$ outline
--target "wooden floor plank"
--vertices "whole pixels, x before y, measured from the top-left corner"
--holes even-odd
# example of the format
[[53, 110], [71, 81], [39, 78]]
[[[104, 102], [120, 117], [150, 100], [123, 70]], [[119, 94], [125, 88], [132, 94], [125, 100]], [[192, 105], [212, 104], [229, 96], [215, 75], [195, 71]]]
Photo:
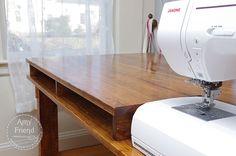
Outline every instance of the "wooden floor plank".
[[97, 145], [95, 146], [85, 147], [77, 149], [70, 150], [66, 151], [60, 152], [59, 156], [116, 156], [113, 154], [107, 149], [102, 145]]

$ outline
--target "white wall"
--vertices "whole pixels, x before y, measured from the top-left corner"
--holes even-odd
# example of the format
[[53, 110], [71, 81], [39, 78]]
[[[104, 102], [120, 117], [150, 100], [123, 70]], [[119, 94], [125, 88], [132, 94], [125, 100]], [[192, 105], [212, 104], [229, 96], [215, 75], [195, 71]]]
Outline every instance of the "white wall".
[[[9, 148], [9, 144], [7, 139], [6, 130], [7, 125], [11, 118], [15, 116], [15, 112], [14, 103], [11, 86], [10, 85], [10, 81], [8, 76], [0, 76], [0, 86], [1, 84], [0, 93], [0, 107], [1, 105], [0, 114], [0, 155], [9, 156], [33, 156], [33, 153], [37, 153], [37, 149], [36, 149], [29, 151], [23, 151], [13, 150]], [[0, 67], [0, 74], [3, 74], [3, 71], [5, 74], [3, 67]]]
[[141, 52], [143, 40], [143, 35], [145, 23], [148, 14], [150, 13], [154, 14], [154, 4], [155, 0], [115, 0], [115, 4], [116, 6], [115, 10], [114, 31], [115, 49], [117, 53]]
[[2, 46], [2, 42], [1, 41], [2, 41], [1, 36], [1, 32], [0, 30], [0, 61], [3, 60], [3, 55], [2, 48], [3, 50]]
[[[115, 40], [115, 44], [116, 52], [141, 52], [143, 32], [144, 28], [144, 22], [146, 19], [148, 13], [153, 13], [154, 4], [154, 0], [114, 0], [115, 4], [114, 32]], [[13, 149], [9, 149], [8, 141], [6, 135], [6, 127], [11, 118], [16, 115], [13, 97], [13, 92], [11, 88], [10, 80], [9, 76], [5, 76], [6, 69], [0, 65], [0, 103], [1, 107], [0, 112], [0, 155], [11, 156], [16, 156], [14, 155], [23, 156], [32, 156], [37, 155], [37, 149], [29, 151], [18, 151]], [[95, 144], [97, 143], [93, 137], [89, 136], [86, 130], [76, 121], [67, 114], [59, 109], [59, 122], [60, 144], [60, 149], [63, 150], [83, 146]], [[0, 49], [0, 62], [2, 57]]]

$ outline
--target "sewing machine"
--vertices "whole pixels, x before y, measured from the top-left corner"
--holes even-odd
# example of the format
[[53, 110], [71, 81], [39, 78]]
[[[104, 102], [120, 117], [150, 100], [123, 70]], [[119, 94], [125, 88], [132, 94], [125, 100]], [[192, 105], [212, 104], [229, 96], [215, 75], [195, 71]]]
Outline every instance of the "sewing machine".
[[215, 100], [220, 94], [220, 88], [223, 81], [236, 79], [236, 70], [233, 68], [236, 67], [236, 21], [231, 18], [236, 16], [236, 0], [183, 0], [179, 1], [169, 2], [164, 5], [158, 30], [158, 42], [163, 54], [171, 68], [178, 74], [192, 78], [190, 82], [203, 88], [203, 97], [187, 97], [168, 99], [146, 103], [138, 108], [134, 115], [131, 130], [133, 146], [138, 149], [146, 155], [185, 156], [201, 156], [205, 155], [210, 156], [236, 156], [236, 146], [236, 107], [232, 105], [219, 101]]

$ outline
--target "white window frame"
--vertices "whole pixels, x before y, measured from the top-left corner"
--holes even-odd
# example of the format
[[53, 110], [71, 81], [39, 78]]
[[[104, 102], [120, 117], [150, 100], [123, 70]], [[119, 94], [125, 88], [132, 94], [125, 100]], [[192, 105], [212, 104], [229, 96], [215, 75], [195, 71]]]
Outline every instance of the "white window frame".
[[0, 61], [2, 60], [6, 60], [7, 56], [6, 55], [7, 37], [6, 22], [5, 5], [5, 0], [0, 0], [0, 36], [1, 34], [0, 39]]

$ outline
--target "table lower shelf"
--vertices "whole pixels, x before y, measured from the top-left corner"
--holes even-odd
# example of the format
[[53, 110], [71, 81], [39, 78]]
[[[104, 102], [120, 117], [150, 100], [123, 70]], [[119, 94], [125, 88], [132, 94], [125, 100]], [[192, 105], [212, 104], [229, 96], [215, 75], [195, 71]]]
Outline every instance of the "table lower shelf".
[[[80, 98], [74, 98], [75, 94], [66, 94], [62, 97], [55, 94], [55, 91], [51, 85], [53, 85], [53, 83], [47, 83], [49, 84], [41, 83], [43, 79], [40, 80], [34, 77], [28, 77], [34, 84], [36, 86], [37, 96], [40, 100], [39, 95], [40, 95], [42, 99], [46, 100], [47, 101], [43, 103], [52, 103], [59, 105], [81, 123], [96, 139], [112, 152], [116, 155], [123, 156], [139, 156], [143, 155], [143, 154], [139, 152], [139, 151], [132, 147], [131, 140], [129, 139], [118, 141], [113, 139], [111, 134], [112, 132], [112, 126], [110, 118], [108, 114], [104, 114], [103, 111], [97, 109], [89, 103], [85, 102], [81, 102]], [[87, 109], [84, 107], [92, 107], [91, 109]], [[95, 113], [93, 115], [93, 112], [97, 112]]]

